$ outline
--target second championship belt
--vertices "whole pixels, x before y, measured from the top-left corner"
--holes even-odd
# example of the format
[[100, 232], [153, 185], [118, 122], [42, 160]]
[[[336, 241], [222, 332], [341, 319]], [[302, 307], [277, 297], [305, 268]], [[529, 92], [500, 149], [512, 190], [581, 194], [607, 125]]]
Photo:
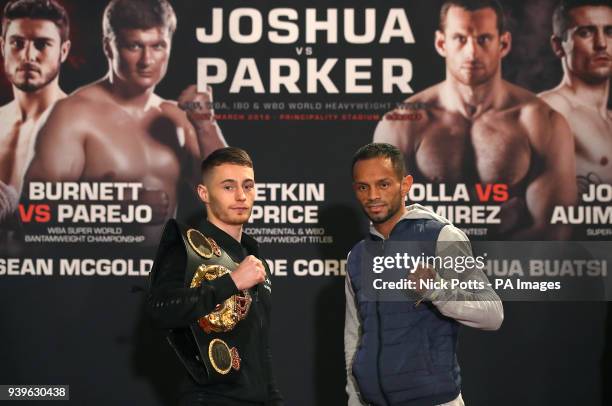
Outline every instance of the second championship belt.
[[[213, 311], [191, 324], [190, 328], [200, 353], [200, 358], [205, 366], [209, 383], [233, 382], [238, 377], [241, 365], [240, 351], [237, 347], [237, 335], [235, 330], [239, 322], [247, 317], [251, 305], [252, 299], [248, 290], [243, 290], [217, 305]], [[235, 270], [238, 265], [232, 259], [213, 239], [204, 235], [196, 229], [192, 228], [186, 229], [182, 228], [182, 233], [187, 253], [187, 260], [186, 283], [191, 288], [197, 288]]]

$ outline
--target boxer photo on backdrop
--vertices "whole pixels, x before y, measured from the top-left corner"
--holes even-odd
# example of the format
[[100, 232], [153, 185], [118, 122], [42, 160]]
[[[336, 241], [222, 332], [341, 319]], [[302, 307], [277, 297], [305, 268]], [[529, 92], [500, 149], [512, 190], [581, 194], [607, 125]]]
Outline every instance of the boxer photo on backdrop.
[[[345, 284], [346, 305], [344, 339], [348, 402], [349, 406], [369, 404], [390, 406], [399, 405], [425, 406], [430, 405], [460, 406], [464, 404], [461, 393], [461, 375], [457, 359], [457, 341], [459, 324], [485, 330], [499, 330], [503, 320], [503, 305], [481, 269], [471, 272], [463, 278], [482, 284], [483, 289], [473, 291], [459, 288], [441, 290], [416, 288], [414, 292], [419, 301], [401, 300], [389, 300], [377, 291], [375, 299], [368, 297], [367, 274], [373, 272], [371, 264], [365, 259], [372, 250], [379, 249], [389, 256], [399, 253], [417, 254], [410, 251], [410, 242], [423, 243], [424, 254], [440, 257], [472, 256], [471, 247], [466, 235], [444, 218], [418, 204], [405, 206], [406, 197], [412, 184], [412, 178], [406, 171], [404, 158], [397, 147], [383, 143], [371, 143], [359, 149], [352, 159], [353, 188], [357, 199], [371, 223], [368, 236], [353, 247], [348, 256]], [[449, 280], [440, 269], [421, 267], [409, 276], [414, 280]]]
[[146, 242], [154, 244], [158, 239], [165, 221], [176, 214], [179, 182], [188, 182], [193, 190], [198, 180], [198, 162], [213, 151], [227, 145], [211, 110], [212, 92], [197, 93], [195, 85], [188, 87], [180, 96], [178, 102], [163, 99], [153, 92], [166, 73], [171, 51], [171, 42], [178, 22], [173, 9], [167, 0], [112, 0], [105, 9], [103, 19], [103, 44], [109, 67], [108, 74], [103, 78], [79, 89], [56, 105], [39, 134], [33, 161], [27, 173], [27, 181], [76, 181], [141, 182], [145, 190], [139, 194], [140, 203], [149, 205], [153, 211], [152, 221], [143, 227], [142, 234], [148, 237]]
[[589, 185], [612, 184], [612, 112], [608, 108], [610, 81], [612, 74], [612, 6], [609, 0], [564, 0], [559, 3], [553, 14], [553, 33], [551, 39], [552, 48], [556, 56], [560, 59], [563, 70], [563, 78], [556, 88], [541, 93], [540, 97], [566, 118], [574, 136], [576, 155], [577, 179], [580, 196], [588, 191]]
[[65, 97], [65, 92], [59, 87], [59, 77], [61, 65], [67, 58], [70, 50], [69, 29], [69, 18], [64, 8], [54, 0], [13, 0], [6, 4], [2, 17], [2, 35], [0, 42], [5, 74], [12, 87], [14, 99], [0, 109], [0, 242], [6, 243], [7, 234], [19, 224], [16, 213], [24, 174], [32, 155], [38, 127], [55, 102]]
[[273, 377], [269, 337], [272, 285], [268, 265], [259, 255], [257, 241], [243, 233], [243, 225], [249, 220], [255, 199], [255, 180], [252, 160], [246, 152], [238, 148], [227, 147], [214, 152], [202, 162], [202, 182], [198, 187], [198, 195], [206, 207], [207, 219], [203, 216], [197, 227], [191, 228], [171, 220], [166, 225], [151, 273], [150, 281], [149, 310], [158, 326], [168, 330], [168, 339], [188, 373], [181, 391], [180, 405], [224, 406], [273, 405], [284, 404]]
[[[574, 150], [570, 130], [564, 118], [530, 92], [501, 79], [501, 62], [511, 49], [511, 35], [506, 27], [502, 6], [495, 0], [448, 0], [441, 7], [439, 28], [435, 35], [435, 49], [445, 59], [446, 77], [444, 81], [408, 98], [406, 102], [416, 106], [420, 119], [411, 121], [382, 119], [375, 130], [374, 141], [392, 143], [405, 154], [407, 167], [417, 183], [470, 184], [506, 184], [510, 197], [501, 207], [500, 224], [487, 235], [488, 239], [566, 239], [571, 233], [571, 228], [564, 225], [551, 225], [550, 220], [554, 207], [572, 205], [576, 200], [576, 185], [567, 181], [575, 176]], [[390, 114], [402, 114], [401, 110]]]

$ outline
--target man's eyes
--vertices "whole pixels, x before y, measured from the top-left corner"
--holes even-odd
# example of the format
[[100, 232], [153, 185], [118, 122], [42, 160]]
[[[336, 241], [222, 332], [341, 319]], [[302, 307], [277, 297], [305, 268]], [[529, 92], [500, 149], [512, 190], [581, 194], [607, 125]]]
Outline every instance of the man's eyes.
[[[145, 48], [145, 46], [141, 44], [135, 43], [127, 43], [129, 44], [125, 44], [125, 48], [129, 50], [139, 50]], [[165, 44], [155, 44], [149, 47], [153, 49], [156, 50], [162, 50], [166, 48]]]
[[480, 36], [482, 37], [478, 37], [477, 41], [479, 45], [483, 45], [491, 41], [491, 38], [488, 36]]
[[36, 49], [41, 51], [43, 50], [51, 44], [47, 41], [43, 40], [37, 41], [39, 40], [33, 42]]
[[[378, 187], [382, 189], [386, 189], [392, 185], [388, 182], [386, 182], [378, 184]], [[358, 191], [365, 191], [369, 189], [370, 188], [366, 185], [358, 185], [357, 188]]]
[[15, 48], [23, 48], [24, 46], [24, 40], [14, 39], [10, 41], [11, 46]]
[[582, 28], [577, 30], [577, 35], [584, 38], [591, 36], [593, 34], [593, 30], [588, 28]]
[[[39, 51], [43, 51], [46, 48], [52, 44], [48, 40], [42, 39], [38, 39], [40, 40], [33, 40], [34, 47]], [[12, 47], [16, 49], [21, 49], [25, 48], [26, 44], [26, 40], [15, 38], [17, 39], [13, 39], [9, 42], [11, 46]]]
[[[224, 184], [223, 189], [228, 191], [232, 191], [236, 189], [236, 186], [234, 185], [225, 185]], [[249, 191], [253, 190], [255, 186], [256, 185], [251, 184], [248, 184], [243, 186], [244, 190]]]

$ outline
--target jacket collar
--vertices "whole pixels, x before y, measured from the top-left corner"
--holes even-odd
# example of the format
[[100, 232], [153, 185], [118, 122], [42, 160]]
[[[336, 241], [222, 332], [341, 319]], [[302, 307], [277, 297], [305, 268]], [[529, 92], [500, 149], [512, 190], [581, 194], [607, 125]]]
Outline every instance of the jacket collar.
[[[372, 222], [370, 222], [369, 232], [371, 237], [376, 240], [380, 239], [381, 240], [386, 240], [386, 238], [380, 233], [376, 230]], [[390, 233], [390, 237], [393, 233], [393, 232], [399, 223], [407, 219], [410, 215], [410, 206], [407, 206], [404, 214], [393, 227]]]
[[[438, 215], [430, 209], [427, 208], [417, 203], [406, 206], [406, 210], [404, 214], [398, 221], [394, 226], [390, 233], [392, 235], [398, 224], [403, 221], [410, 219], [431, 219], [436, 220], [444, 224], [451, 224], [447, 219], [443, 217]], [[371, 238], [377, 240], [379, 239], [384, 240], [385, 238], [374, 228], [373, 223], [370, 223], [370, 228], [369, 230]]]

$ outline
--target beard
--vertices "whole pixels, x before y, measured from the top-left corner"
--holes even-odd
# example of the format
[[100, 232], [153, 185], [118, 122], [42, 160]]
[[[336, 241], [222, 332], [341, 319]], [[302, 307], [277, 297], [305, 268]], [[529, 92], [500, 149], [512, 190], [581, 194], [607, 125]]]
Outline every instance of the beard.
[[364, 208], [364, 212], [370, 221], [374, 224], [380, 224], [384, 223], [390, 219], [397, 214], [400, 209], [401, 209], [402, 201], [401, 195], [399, 195], [389, 203], [389, 208], [387, 212], [379, 215], [373, 218]]
[[582, 75], [581, 79], [587, 83], [591, 85], [599, 85], [604, 83], [608, 81], [612, 78], [612, 67], [608, 66], [608, 67], [595, 68], [590, 70]]
[[26, 93], [33, 93], [47, 86], [58, 77], [60, 70], [61, 65], [59, 62], [49, 71], [46, 74], [40, 73], [40, 79], [33, 81], [29, 79], [19, 80], [16, 78], [17, 74], [7, 74], [7, 79], [18, 89]]

